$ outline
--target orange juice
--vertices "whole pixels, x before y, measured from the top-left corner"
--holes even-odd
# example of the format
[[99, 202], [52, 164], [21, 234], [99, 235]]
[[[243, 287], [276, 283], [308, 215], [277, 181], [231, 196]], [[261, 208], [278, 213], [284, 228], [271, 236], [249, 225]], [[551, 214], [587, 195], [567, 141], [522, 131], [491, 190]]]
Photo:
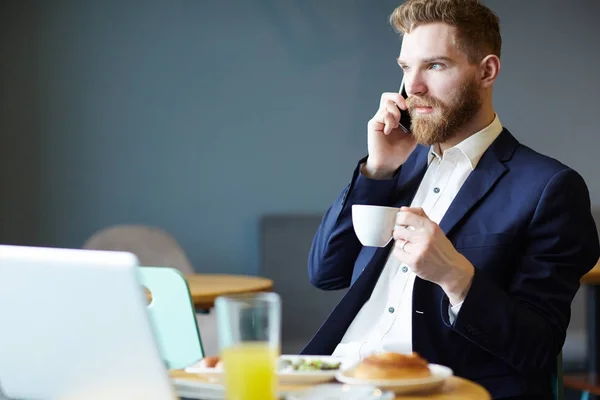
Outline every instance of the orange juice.
[[243, 343], [232, 346], [223, 350], [221, 355], [225, 374], [225, 388], [227, 400], [276, 400], [278, 392], [276, 370], [278, 362], [278, 352], [265, 342], [258, 342], [254, 343]]

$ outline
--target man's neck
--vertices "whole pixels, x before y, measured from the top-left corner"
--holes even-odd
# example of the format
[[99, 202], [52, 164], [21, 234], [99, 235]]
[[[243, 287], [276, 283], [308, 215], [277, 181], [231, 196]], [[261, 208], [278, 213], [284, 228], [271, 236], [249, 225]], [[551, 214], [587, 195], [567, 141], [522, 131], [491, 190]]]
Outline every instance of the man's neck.
[[482, 130], [492, 123], [495, 117], [495, 111], [491, 105], [487, 107], [483, 105], [478, 113], [453, 136], [445, 142], [439, 144], [440, 157], [444, 151], [456, 145], [476, 133]]

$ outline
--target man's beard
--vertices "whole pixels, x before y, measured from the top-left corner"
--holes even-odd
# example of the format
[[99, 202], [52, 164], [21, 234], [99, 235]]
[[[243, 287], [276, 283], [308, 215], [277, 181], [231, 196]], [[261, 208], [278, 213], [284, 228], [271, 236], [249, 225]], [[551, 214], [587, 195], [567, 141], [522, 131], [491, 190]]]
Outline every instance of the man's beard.
[[[482, 102], [479, 93], [477, 84], [475, 79], [469, 79], [456, 91], [450, 104], [445, 104], [440, 100], [431, 96], [426, 95], [420, 96], [410, 96], [407, 100], [407, 105], [412, 119], [411, 126], [411, 132], [418, 143], [428, 146], [439, 143], [443, 143], [455, 135], [459, 129], [465, 125], [475, 114], [480, 109]], [[416, 108], [419, 107], [432, 107], [433, 111], [429, 114], [420, 114], [416, 112]]]

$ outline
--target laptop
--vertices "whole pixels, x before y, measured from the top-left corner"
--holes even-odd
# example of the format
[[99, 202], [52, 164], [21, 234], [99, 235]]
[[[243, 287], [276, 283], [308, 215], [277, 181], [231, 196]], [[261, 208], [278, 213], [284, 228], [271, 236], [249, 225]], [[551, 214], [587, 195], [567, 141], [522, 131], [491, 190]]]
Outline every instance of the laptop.
[[147, 302], [145, 293], [137, 279], [138, 260], [132, 253], [120, 252], [0, 245], [0, 393], [9, 398], [35, 400], [39, 399], [82, 400], [117, 399], [172, 400], [176, 397], [155, 341], [146, 308]]

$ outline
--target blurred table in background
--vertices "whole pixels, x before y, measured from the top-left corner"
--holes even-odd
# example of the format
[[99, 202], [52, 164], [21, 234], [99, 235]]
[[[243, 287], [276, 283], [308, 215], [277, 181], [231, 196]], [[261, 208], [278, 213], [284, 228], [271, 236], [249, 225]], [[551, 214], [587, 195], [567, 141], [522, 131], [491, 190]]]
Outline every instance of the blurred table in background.
[[193, 303], [197, 309], [202, 309], [207, 310], [213, 307], [216, 298], [221, 295], [238, 294], [268, 291], [273, 288], [273, 281], [269, 279], [259, 277], [239, 275], [215, 274], [186, 274], [185, 277], [188, 283]]

